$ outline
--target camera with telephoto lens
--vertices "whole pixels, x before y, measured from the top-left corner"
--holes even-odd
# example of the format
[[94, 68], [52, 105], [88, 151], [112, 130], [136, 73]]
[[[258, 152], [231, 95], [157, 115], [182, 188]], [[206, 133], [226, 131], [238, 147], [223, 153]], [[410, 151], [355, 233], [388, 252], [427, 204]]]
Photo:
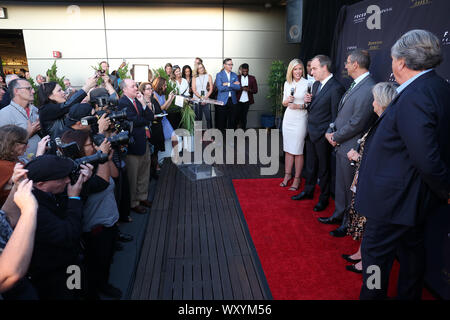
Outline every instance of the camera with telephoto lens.
[[[128, 144], [130, 140], [129, 132], [127, 131], [122, 131], [116, 135], [107, 138], [107, 141], [111, 142], [110, 143], [112, 148], [115, 148]], [[105, 138], [106, 137], [102, 134], [97, 134], [93, 136], [93, 142], [96, 146], [100, 146], [103, 142]]]
[[98, 150], [95, 154], [76, 159], [73, 159], [74, 165], [72, 171], [69, 176], [71, 181], [72, 185], [76, 183], [78, 180], [80, 174], [81, 166], [82, 165], [90, 164], [93, 165], [106, 163], [108, 160], [108, 154], [105, 154]]
[[62, 144], [60, 138], [56, 138], [56, 143], [58, 147], [58, 155], [64, 157], [69, 158], [73, 160], [74, 164], [72, 171], [69, 176], [72, 184], [76, 183], [80, 175], [81, 165], [89, 164], [93, 165], [106, 163], [108, 160], [108, 154], [105, 154], [100, 151], [92, 155], [79, 158], [80, 152], [79, 145], [75, 142], [68, 143], [66, 144]]

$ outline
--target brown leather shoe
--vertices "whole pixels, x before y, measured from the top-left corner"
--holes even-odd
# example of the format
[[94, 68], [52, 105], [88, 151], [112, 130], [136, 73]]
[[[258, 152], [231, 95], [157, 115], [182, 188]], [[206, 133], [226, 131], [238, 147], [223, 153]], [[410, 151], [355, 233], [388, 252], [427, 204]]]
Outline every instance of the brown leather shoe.
[[130, 209], [134, 211], [137, 213], [142, 214], [146, 213], [146, 211], [147, 211], [145, 207], [139, 205], [133, 208]]
[[144, 206], [148, 208], [151, 208], [152, 204], [152, 202], [147, 200], [143, 200], [145, 201], [140, 201], [140, 205]]

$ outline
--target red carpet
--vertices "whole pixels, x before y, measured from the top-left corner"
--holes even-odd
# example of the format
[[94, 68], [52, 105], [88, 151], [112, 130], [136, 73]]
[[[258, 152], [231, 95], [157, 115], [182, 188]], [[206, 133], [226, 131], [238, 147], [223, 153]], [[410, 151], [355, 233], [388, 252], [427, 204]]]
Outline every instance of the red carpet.
[[[350, 237], [338, 238], [333, 237], [328, 233], [338, 227], [335, 225], [325, 225], [318, 222], [317, 218], [323, 216], [330, 216], [334, 210], [334, 201], [324, 212], [316, 213], [312, 210], [318, 200], [319, 190], [316, 191], [314, 200], [293, 201], [290, 197], [298, 193], [278, 186], [282, 179], [251, 179], [233, 180], [236, 192], [271, 291], [275, 300], [353, 300], [358, 299], [362, 280], [362, 275], [347, 271], [345, 267], [348, 263], [342, 259], [341, 254], [353, 254], [360, 244]], [[393, 275], [389, 290], [389, 296], [395, 295], [396, 287], [395, 283], [398, 270], [398, 264], [393, 269]], [[431, 298], [430, 294], [426, 293], [423, 298]]]

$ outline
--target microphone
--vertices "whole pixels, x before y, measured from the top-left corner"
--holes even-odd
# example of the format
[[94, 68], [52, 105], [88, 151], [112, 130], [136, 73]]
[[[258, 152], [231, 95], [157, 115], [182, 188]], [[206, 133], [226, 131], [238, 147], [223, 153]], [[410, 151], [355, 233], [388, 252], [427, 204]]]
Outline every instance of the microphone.
[[290, 92], [291, 96], [294, 96], [295, 89], [293, 88], [292, 87]]
[[[363, 143], [363, 139], [361, 138], [357, 140], [357, 145], [358, 143], [357, 150], [355, 150], [359, 153], [361, 146], [362, 141]], [[356, 166], [356, 162], [357, 163], [355, 160], [351, 160], [351, 161], [350, 165], [352, 166]]]
[[[307, 87], [307, 93], [310, 94], [312, 93], [312, 83], [310, 82], [308, 82]], [[305, 103], [304, 105], [305, 109], [308, 109], [310, 105], [310, 103]]]

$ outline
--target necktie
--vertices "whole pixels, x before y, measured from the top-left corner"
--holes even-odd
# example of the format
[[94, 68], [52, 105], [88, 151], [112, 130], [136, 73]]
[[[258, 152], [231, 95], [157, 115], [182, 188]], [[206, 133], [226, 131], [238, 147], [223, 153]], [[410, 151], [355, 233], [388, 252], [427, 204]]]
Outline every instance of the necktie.
[[341, 106], [342, 106], [344, 102], [348, 95], [354, 87], [356, 84], [356, 83], [354, 80], [351, 84], [351, 85], [347, 91], [345, 93], [341, 100], [340, 105]]
[[322, 83], [320, 81], [319, 86], [317, 92], [318, 94], [320, 92], [322, 87]]
[[140, 115], [137, 105], [135, 100], [133, 100], [133, 104], [138, 115]]
[[348, 92], [351, 91], [356, 84], [356, 83], [354, 80], [351, 84], [350, 89], [349, 87]]

